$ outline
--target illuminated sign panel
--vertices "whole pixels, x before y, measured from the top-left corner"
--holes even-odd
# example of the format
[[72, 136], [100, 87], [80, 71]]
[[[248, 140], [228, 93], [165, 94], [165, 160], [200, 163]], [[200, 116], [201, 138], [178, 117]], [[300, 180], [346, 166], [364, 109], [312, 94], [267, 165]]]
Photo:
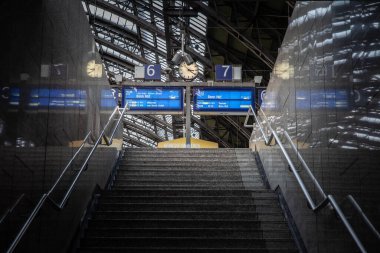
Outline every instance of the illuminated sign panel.
[[83, 109], [86, 107], [86, 103], [87, 95], [85, 90], [69, 89], [55, 89], [41, 88], [39, 89], [31, 89], [28, 102], [28, 107], [34, 109], [51, 107], [52, 108], [76, 108]]
[[311, 90], [302, 90], [298, 89], [296, 92], [296, 109], [302, 110], [319, 109], [346, 109], [350, 107], [349, 98], [349, 94], [347, 90], [338, 90], [340, 89], [332, 90], [313, 89]]
[[161, 65], [159, 64], [155, 64], [157, 65], [144, 65], [144, 79], [147, 80], [160, 80], [161, 78]]
[[130, 113], [153, 114], [181, 114], [183, 110], [183, 88], [179, 87], [123, 87], [123, 106], [128, 103]]
[[232, 65], [215, 65], [215, 80], [218, 81], [232, 81], [233, 76], [232, 73]]
[[249, 106], [254, 105], [254, 88], [227, 88], [205, 87], [199, 88], [194, 88], [194, 114], [221, 114], [242, 115], [246, 114], [249, 108]]
[[117, 91], [113, 89], [103, 89], [101, 92], [101, 108], [106, 109], [104, 108], [113, 109], [117, 106]]

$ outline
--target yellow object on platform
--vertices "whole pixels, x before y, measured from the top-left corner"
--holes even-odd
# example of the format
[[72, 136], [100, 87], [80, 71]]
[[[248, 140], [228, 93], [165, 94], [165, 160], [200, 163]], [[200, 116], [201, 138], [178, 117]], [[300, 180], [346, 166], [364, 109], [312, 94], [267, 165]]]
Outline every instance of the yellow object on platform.
[[[175, 139], [170, 141], [160, 142], [158, 144], [157, 148], [186, 148], [186, 138], [178, 138], [180, 139]], [[218, 143], [208, 141], [197, 139], [191, 138], [190, 142], [191, 144], [191, 148], [218, 148]]]

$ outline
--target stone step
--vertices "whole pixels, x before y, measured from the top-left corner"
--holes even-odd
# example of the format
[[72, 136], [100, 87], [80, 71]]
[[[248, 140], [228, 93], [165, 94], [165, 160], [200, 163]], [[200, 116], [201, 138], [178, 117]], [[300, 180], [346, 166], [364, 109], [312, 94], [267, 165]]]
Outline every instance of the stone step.
[[195, 220], [191, 219], [91, 219], [88, 225], [89, 229], [94, 228], [145, 228], [143, 227], [150, 228], [211, 228], [215, 227], [220, 228], [247, 228], [276, 229], [283, 229], [287, 228], [287, 223], [283, 221], [261, 221], [253, 219], [243, 219], [239, 220], [235, 219], [199, 219]]
[[[115, 185], [111, 188], [114, 190], [123, 190], [127, 191], [132, 190], [179, 190], [177, 191], [186, 190], [223, 190], [227, 188], [223, 185], [196, 185], [198, 186], [192, 185], [165, 185], [161, 184], [149, 185], [139, 185], [130, 184], [126, 185]], [[229, 184], [228, 189], [233, 190], [247, 190], [245, 186], [243, 185], [230, 185]], [[264, 188], [263, 184], [262, 184], [251, 187], [250, 186], [249, 190], [255, 190]]]
[[[115, 185], [126, 185], [131, 184], [135, 185], [140, 184], [144, 185], [155, 184], [171, 185], [175, 184], [182, 185], [206, 185], [210, 184], [217, 185], [241, 185], [242, 183], [241, 177], [240, 179], [220, 179], [216, 178], [212, 180], [204, 179], [193, 180], [191, 179], [171, 178], [165, 178], [163, 179], [151, 177], [150, 178], [146, 177], [139, 177], [132, 180], [126, 179], [127, 180], [118, 179], [115, 181]], [[260, 178], [254, 179], [256, 178], [252, 178], [250, 181], [254, 182], [261, 183], [261, 179]]]
[[98, 211], [93, 214], [93, 219], [159, 219], [223, 219], [238, 219], [257, 219], [261, 221], [284, 221], [284, 218], [282, 214], [277, 212], [268, 213], [260, 213], [249, 211], [250, 212], [234, 211], [227, 212], [225, 211], [202, 211], [204, 212], [196, 211], [132, 211]]
[[153, 170], [118, 170], [117, 175], [119, 179], [123, 176], [127, 177], [131, 176], [135, 177], [136, 176], [161, 176], [159, 177], [167, 176], [165, 177], [179, 176], [184, 177], [189, 176], [193, 176], [195, 175], [200, 177], [207, 176], [215, 176], [219, 177], [230, 176], [237, 176], [241, 177], [242, 173], [244, 176], [261, 177], [258, 171], [256, 172], [252, 170], [248, 170], [240, 171], [236, 170], [226, 171], [220, 171], [198, 170], [179, 170], [173, 171]]
[[253, 191], [241, 190], [190, 190], [192, 189], [186, 190], [156, 190], [142, 189], [140, 190], [119, 190], [103, 191], [101, 195], [105, 197], [108, 196], [181, 196], [214, 196], [254, 196], [252, 197], [261, 196], [276, 197], [276, 195], [272, 190], [262, 189]]
[[[125, 159], [136, 158], [160, 158], [164, 159], [179, 158], [194, 158], [192, 159], [198, 158], [202, 159], [207, 158], [212, 158], [219, 157], [219, 154], [215, 153], [204, 153], [200, 152], [196, 153], [180, 153], [182, 152], [176, 153], [159, 153], [155, 152], [157, 153], [126, 153], [124, 156]], [[236, 159], [237, 157], [242, 158], [250, 158], [254, 159], [253, 154], [254, 153], [224, 153], [222, 158], [229, 159]]]
[[186, 196], [154, 196], [156, 197], [146, 196], [103, 196], [99, 199], [99, 203], [196, 203], [219, 204], [254, 204], [258, 203], [263, 204], [269, 204], [277, 202], [277, 197], [257, 197], [253, 198], [249, 196], [245, 197], [239, 196]]
[[163, 237], [199, 237], [212, 238], [224, 236], [231, 238], [291, 238], [291, 235], [288, 229], [272, 229], [268, 230], [248, 228], [247, 229], [241, 228], [219, 228], [215, 227], [213, 228], [95, 228], [88, 231], [88, 236], [95, 236], [112, 237], [116, 236], [137, 237], [143, 236], [156, 237], [162, 236]]
[[[193, 181], [201, 182], [206, 181], [242, 181], [242, 175], [230, 173], [230, 174], [225, 175], [205, 174], [201, 175], [197, 174], [182, 174], [184, 175], [179, 174], [175, 175], [167, 174], [159, 175], [161, 174], [153, 175], [120, 175], [118, 174], [116, 178], [117, 182], [121, 182], [128, 181], [132, 182], [141, 181], [169, 181], [171, 182], [176, 181], [180, 181], [184, 182]], [[244, 178], [246, 178], [256, 182], [261, 182], [262, 178], [258, 175], [244, 174]]]
[[247, 159], [248, 160], [242, 160], [238, 161], [236, 160], [232, 160], [215, 158], [213, 159], [198, 160], [194, 159], [182, 160], [179, 159], [174, 161], [169, 159], [162, 161], [155, 161], [154, 159], [140, 160], [122, 160], [120, 161], [120, 165], [133, 165], [137, 166], [144, 165], [158, 165], [162, 166], [167, 165], [188, 165], [189, 167], [196, 166], [200, 167], [207, 166], [215, 166], [213, 167], [220, 166], [243, 165], [247, 165], [255, 166], [253, 162]]
[[212, 204], [193, 202], [195, 203], [167, 203], [161, 202], [163, 203], [103, 203], [99, 205], [97, 210], [102, 211], [222, 211], [242, 211], [265, 212], [281, 212], [280, 206], [276, 203], [266, 204], [257, 203], [253, 204]]
[[[78, 252], [81, 253], [113, 252], [116, 253], [122, 252], [135, 253], [176, 253], [180, 252], [185, 253], [195, 253], [193, 252], [202, 253], [217, 253], [224, 252], [245, 253], [253, 253], [252, 249], [246, 248], [247, 249], [241, 248], [191, 248], [190, 249], [184, 248], [179, 248], [157, 247], [142, 248], [130, 247], [109, 247], [105, 246], [101, 247], [94, 246], [96, 247], [90, 247], [80, 248]], [[256, 253], [296, 253], [299, 251], [295, 249], [281, 248], [270, 248], [264, 247], [262, 248], [255, 248], [254, 251]]]
[[83, 247], [90, 246], [98, 246], [111, 245], [114, 247], [146, 247], [149, 241], [149, 247], [187, 248], [197, 248], [201, 247], [212, 248], [247, 248], [251, 249], [267, 247], [272, 248], [280, 247], [289, 248], [293, 247], [293, 242], [288, 239], [276, 238], [270, 239], [240, 238], [229, 238], [227, 237], [211, 238], [183, 237], [87, 237], [82, 243]]
[[225, 172], [232, 171], [253, 171], [257, 172], [257, 167], [252, 165], [253, 166], [236, 166], [238, 165], [230, 166], [231, 165], [223, 166], [200, 166], [178, 165], [173, 165], [175, 166], [167, 165], [163, 165], [157, 164], [147, 165], [143, 164], [145, 165], [120, 165], [118, 172], [125, 171], [153, 171], [151, 170], [158, 171], [198, 171], [200, 172], [205, 171], [227, 171]]
[[121, 161], [122, 163], [129, 162], [142, 162], [146, 163], [157, 162], [159, 163], [164, 162], [202, 162], [206, 163], [219, 162], [253, 162], [255, 158], [247, 158], [243, 157], [238, 160], [237, 160], [236, 156], [234, 157], [217, 157], [219, 156], [211, 157], [200, 157], [202, 158], [196, 157], [189, 157], [185, 156], [187, 157], [123, 157], [125, 158]]

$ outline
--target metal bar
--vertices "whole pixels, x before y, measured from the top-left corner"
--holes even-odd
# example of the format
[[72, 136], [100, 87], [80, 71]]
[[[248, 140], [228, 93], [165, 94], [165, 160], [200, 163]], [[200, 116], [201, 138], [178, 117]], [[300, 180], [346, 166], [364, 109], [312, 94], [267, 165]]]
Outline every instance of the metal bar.
[[359, 204], [356, 201], [352, 195], [347, 195], [347, 198], [351, 203], [360, 215], [366, 224], [374, 234], [377, 238], [379, 241], [380, 239], [380, 234], [369, 219], [361, 208]]
[[293, 150], [297, 155], [298, 158], [301, 162], [306, 171], [313, 182], [316, 186], [318, 190], [325, 199], [326, 197], [326, 195], [324, 191], [319, 183], [311, 171], [309, 167], [303, 158], [301, 154], [296, 147], [292, 141], [288, 133], [284, 129], [284, 134], [287, 139], [289, 142]]
[[282, 151], [296, 179], [301, 188], [301, 189], [305, 196], [312, 209], [315, 209], [315, 204], [310, 195], [300, 176], [297, 171], [287, 152], [282, 144], [281, 140], [271, 127], [268, 121], [268, 126], [273, 135], [273, 136], [277, 142], [277, 143]]
[[77, 156], [80, 152], [84, 146], [91, 133], [91, 131], [90, 130], [84, 139], [81, 145], [74, 155], [67, 164], [63, 171], [62, 171], [60, 175], [52, 186], [47, 194], [49, 197], [52, 192], [53, 192], [55, 188], [58, 184], [66, 172], [69, 167], [70, 167], [72, 163], [76, 158]]
[[48, 196], [45, 192], [45, 195], [44, 193], [36, 206], [33, 210], [31, 214], [28, 218], [19, 232], [8, 249], [7, 249], [6, 253], [12, 253], [18, 244], [24, 234], [29, 227], [32, 222], [39, 211], [46, 200]]
[[[309, 204], [313, 210], [314, 210], [316, 206], [309, 193], [307, 189], [302, 180], [289, 156], [282, 143], [276, 132], [273, 130], [265, 114], [262, 114], [265, 116], [267, 123], [269, 129], [283, 153], [292, 171], [296, 178], [298, 184], [300, 185], [301, 189], [305, 196]], [[255, 113], [253, 110], [253, 114], [255, 115]], [[258, 123], [257, 117], [254, 118], [257, 120]]]
[[232, 87], [230, 86], [237, 87], [251, 87], [252, 89], [256, 85], [252, 82], [216, 82], [212, 81], [206, 82], [160, 82], [159, 84], [156, 82], [137, 82], [129, 81], [127, 82], [123, 82], [122, 85], [125, 86], [130, 86], [137, 87], [144, 86], [142, 87], [149, 86], [154, 86], [175, 87], [188, 87], [186, 86], [195, 87], [205, 87], [209, 86], [214, 87]]
[[15, 208], [25, 195], [23, 192], [17, 199], [12, 206], [5, 211], [0, 220], [0, 224], [4, 221], [9, 214], [12, 213]]
[[[41, 198], [24, 224], [10, 246], [5, 253], [12, 253], [17, 246], [19, 242], [40, 210], [47, 199], [49, 199], [50, 195], [57, 185], [62, 177], [64, 172], [65, 172], [79, 152], [83, 146], [85, 142], [92, 132], [90, 131], [86, 136], [81, 146], [75, 154], [73, 158], [69, 162], [69, 163], [65, 168], [63, 172], [48, 192], [43, 194]], [[118, 109], [116, 106], [108, 120], [97, 140], [86, 159], [69, 188], [59, 206], [55, 201], [51, 201], [54, 205], [60, 209], [64, 207], [79, 177], [83, 171], [87, 164], [89, 160], [92, 156], [104, 134], [104, 133], [111, 121], [114, 115]]]
[[60, 208], [63, 208], [71, 194], [72, 190], [73, 190], [75, 185], [81, 174], [85, 168], [88, 162], [92, 156], [101, 140], [102, 139], [106, 129], [110, 123], [114, 115], [118, 108], [117, 106], [114, 111], [111, 115], [108, 121], [104, 127], [97, 140], [94, 145], [89, 154], [85, 160], [76, 176], [71, 184], [64, 197], [60, 204]]
[[188, 85], [186, 88], [186, 148], [191, 148], [191, 106], [190, 102], [191, 98], [191, 93], [190, 88]]
[[340, 208], [339, 206], [332, 195], [328, 195], [327, 197], [332, 205], [336, 211], [338, 215], [341, 219], [344, 225], [348, 231], [358, 247], [362, 253], [366, 253], [367, 252], [363, 245], [358, 237], [350, 224], [346, 218], [343, 212]]
[[[256, 113], [255, 113], [253, 108], [251, 107], [253, 106], [249, 106], [252, 108], [252, 112], [256, 122], [257, 122], [258, 127], [259, 125], [260, 130], [262, 133], [265, 140], [265, 144], [268, 145], [269, 145], [270, 142], [269, 141], [266, 135], [260, 122], [257, 117]], [[267, 119], [267, 121], [269, 125], [269, 121]], [[273, 133], [272, 134], [273, 136]]]
[[113, 130], [111, 135], [108, 140], [110, 144], [108, 145], [112, 144], [113, 138], [116, 132], [117, 128], [120, 123], [120, 122], [122, 119], [128, 106], [128, 104], [126, 104], [122, 111], [120, 115], [120, 117], [117, 122], [115, 128]]
[[[266, 118], [269, 130], [271, 131], [273, 136], [277, 142], [285, 157], [303, 192], [307, 200], [310, 205], [313, 212], [317, 212], [326, 206], [330, 203], [335, 210], [342, 221], [345, 227], [351, 236], [362, 253], [366, 253], [367, 252], [362, 243], [355, 232], [337, 203], [332, 195], [327, 195], [316, 207], [310, 196], [304, 184], [282, 144], [281, 140], [276, 133], [272, 128], [264, 112], [260, 109], [263, 115]], [[350, 194], [348, 198], [353, 205], [360, 214], [366, 223], [375, 234], [380, 239], [380, 235], [374, 227], [362, 210], [357, 202], [353, 198]], [[316, 184], [320, 189], [322, 194], [324, 194], [323, 189], [310, 171], [309, 175]], [[292, 145], [293, 151], [295, 147], [289, 135], [284, 131], [288, 140]], [[310, 170], [306, 163], [301, 156], [301, 162], [303, 161], [306, 166], [304, 167]], [[300, 153], [296, 150], [297, 154]]]

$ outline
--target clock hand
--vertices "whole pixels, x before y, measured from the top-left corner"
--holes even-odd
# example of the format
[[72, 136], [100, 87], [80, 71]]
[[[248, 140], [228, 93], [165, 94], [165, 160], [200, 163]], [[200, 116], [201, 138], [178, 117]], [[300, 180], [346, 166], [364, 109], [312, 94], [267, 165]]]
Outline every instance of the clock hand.
[[187, 67], [186, 67], [188, 71], [191, 71], [189, 72], [196, 73], [193, 71], [196, 71], [191, 69]]

